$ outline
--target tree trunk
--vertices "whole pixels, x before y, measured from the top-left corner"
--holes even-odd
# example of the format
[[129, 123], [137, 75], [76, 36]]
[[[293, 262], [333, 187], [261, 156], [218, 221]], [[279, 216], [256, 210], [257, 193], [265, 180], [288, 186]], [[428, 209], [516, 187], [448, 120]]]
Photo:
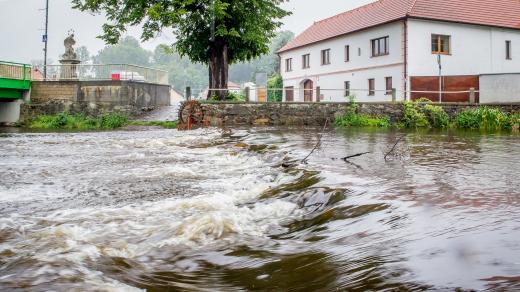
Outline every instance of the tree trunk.
[[228, 56], [228, 47], [226, 43], [222, 41], [217, 39], [213, 44], [209, 56], [209, 84], [208, 99], [215, 95], [219, 100], [225, 100], [228, 95], [228, 71], [229, 67]]

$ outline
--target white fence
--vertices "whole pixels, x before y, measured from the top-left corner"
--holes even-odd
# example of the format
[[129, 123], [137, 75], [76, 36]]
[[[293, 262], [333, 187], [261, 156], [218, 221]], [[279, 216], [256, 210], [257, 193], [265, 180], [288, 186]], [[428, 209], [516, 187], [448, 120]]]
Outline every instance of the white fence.
[[6, 62], [0, 61], [0, 78], [12, 79], [19, 80], [30, 80], [31, 78], [31, 67], [30, 65], [8, 62]]
[[[234, 98], [238, 97], [237, 101], [268, 102], [274, 102], [278, 101], [289, 102], [348, 102], [352, 96], [358, 102], [378, 102], [403, 101], [405, 95], [409, 101], [412, 93], [425, 94], [433, 97], [430, 99], [434, 102], [446, 102], [445, 98], [449, 95], [463, 95], [468, 103], [477, 103], [480, 91], [473, 88], [457, 91], [405, 91], [397, 89], [356, 89], [352, 88], [348, 89], [342, 88], [337, 89], [331, 88], [319, 88], [321, 87], [309, 88], [290, 87], [284, 88], [257, 88], [246, 88], [238, 89], [234, 88], [226, 89], [206, 89], [190, 88], [190, 94], [192, 99], [197, 99], [204, 100], [208, 99], [208, 92], [212, 92], [225, 91]], [[332, 99], [328, 96], [335, 96], [336, 98]], [[292, 100], [288, 97], [292, 95]], [[386, 97], [381, 100], [381, 96]]]
[[[167, 71], [139, 66], [123, 64], [114, 64], [100, 65], [96, 64], [92, 65], [86, 64], [74, 64], [72, 65], [47, 65], [46, 68], [47, 71], [46, 78], [40, 77], [32, 80], [59, 81], [75, 80], [84, 81], [95, 81], [120, 80], [169, 85], [168, 75]], [[42, 73], [44, 68], [39, 68]]]

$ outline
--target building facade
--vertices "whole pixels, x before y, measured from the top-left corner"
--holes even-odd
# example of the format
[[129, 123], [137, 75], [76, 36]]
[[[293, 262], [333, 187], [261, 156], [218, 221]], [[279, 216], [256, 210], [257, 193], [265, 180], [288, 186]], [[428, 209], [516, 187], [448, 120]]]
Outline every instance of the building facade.
[[[316, 101], [318, 97], [315, 89], [320, 88], [319, 97], [321, 101], [342, 102], [349, 96], [355, 96], [356, 100], [366, 102], [377, 102], [427, 97], [435, 101], [469, 101], [469, 89], [474, 88], [478, 95], [481, 75], [520, 73], [520, 2], [513, 0], [497, 0], [490, 4], [483, 0], [477, 0], [472, 2], [439, 0], [382, 0], [316, 23], [280, 50], [281, 72], [284, 82], [284, 101]], [[463, 11], [454, 16], [445, 10], [450, 9]], [[454, 92], [467, 91], [462, 93], [446, 93], [439, 95], [438, 91]]]

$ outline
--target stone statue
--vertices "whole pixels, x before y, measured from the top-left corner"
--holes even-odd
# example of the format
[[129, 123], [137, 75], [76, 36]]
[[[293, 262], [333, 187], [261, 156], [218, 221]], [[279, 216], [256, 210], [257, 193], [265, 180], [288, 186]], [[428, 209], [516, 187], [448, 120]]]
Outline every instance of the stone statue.
[[64, 40], [65, 52], [66, 53], [62, 56], [63, 60], [77, 60], [77, 55], [75, 52], [73, 47], [76, 43], [76, 41], [74, 39], [74, 33], [72, 33]]
[[60, 69], [60, 80], [77, 80], [81, 78], [78, 75], [78, 65], [82, 62], [78, 58], [73, 46], [77, 43], [74, 39], [74, 33], [70, 30], [68, 37], [64, 39], [65, 52], [62, 56], [62, 60], [58, 60], [62, 65]]

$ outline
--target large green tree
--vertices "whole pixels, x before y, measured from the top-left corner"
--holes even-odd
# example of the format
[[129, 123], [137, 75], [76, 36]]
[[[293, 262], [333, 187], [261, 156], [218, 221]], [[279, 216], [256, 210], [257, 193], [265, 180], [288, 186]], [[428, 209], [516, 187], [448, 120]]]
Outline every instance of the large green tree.
[[83, 64], [88, 63], [92, 58], [88, 49], [86, 46], [81, 46], [76, 49], [76, 53], [78, 58], [81, 62]]
[[[83, 11], [104, 12], [110, 22], [103, 26], [104, 34], [100, 37], [109, 43], [115, 44], [130, 25], [142, 25], [142, 40], [149, 40], [165, 29], [172, 29], [177, 38], [177, 42], [173, 44], [178, 52], [189, 57], [191, 61], [206, 63], [209, 68], [209, 87], [217, 89], [227, 89], [229, 64], [249, 60], [269, 52], [270, 39], [275, 36], [275, 31], [283, 24], [279, 21], [290, 13], [280, 8], [280, 4], [286, 0], [72, 0], [74, 7]], [[227, 96], [227, 91], [209, 92], [223, 99]]]
[[169, 46], [167, 45], [160, 45], [156, 47], [153, 56], [153, 66], [165, 70], [169, 72], [169, 83], [182, 92], [187, 86], [191, 87], [194, 94], [207, 88], [208, 84], [208, 77], [207, 79], [208, 70], [206, 65], [199, 63], [193, 63], [186, 57], [182, 57]]
[[280, 61], [277, 52], [290, 41], [294, 38], [294, 34], [290, 31], [282, 31], [277, 33], [276, 37], [273, 38], [269, 48], [269, 54], [264, 55], [249, 62], [244, 62], [232, 65], [229, 74], [232, 81], [240, 82], [255, 81], [255, 73], [267, 73], [268, 76], [272, 76], [280, 72], [279, 71]]
[[150, 66], [151, 56], [152, 58], [152, 53], [141, 47], [140, 43], [137, 39], [133, 37], [127, 36], [127, 37], [120, 39], [117, 44], [105, 46], [97, 55], [93, 57], [95, 63], [102, 64], [130, 64], [144, 66]]

